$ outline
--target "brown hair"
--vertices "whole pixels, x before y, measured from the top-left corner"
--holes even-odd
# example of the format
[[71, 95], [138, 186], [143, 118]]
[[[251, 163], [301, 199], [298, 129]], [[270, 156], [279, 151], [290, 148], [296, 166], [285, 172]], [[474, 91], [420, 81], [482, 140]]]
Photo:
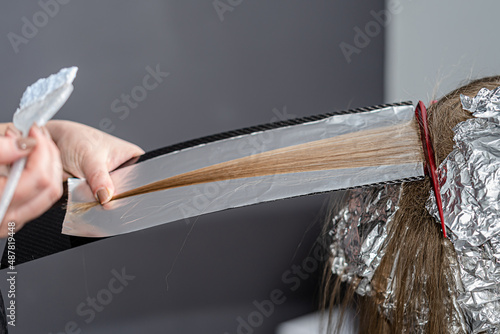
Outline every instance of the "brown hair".
[[[397, 164], [423, 161], [417, 127], [414, 120], [406, 123], [355, 132], [264, 152], [198, 169], [161, 180], [115, 195], [111, 200], [117, 200], [133, 196], [185, 186], [234, 179], [270, 175], [324, 170]], [[69, 208], [73, 213], [81, 213], [97, 205], [97, 202], [71, 204]]]
[[[443, 238], [441, 227], [425, 208], [425, 203], [429, 195], [430, 183], [428, 178], [422, 181], [404, 183], [398, 210], [389, 226], [383, 257], [372, 279], [373, 296], [365, 298], [354, 298], [355, 283], [347, 287], [343, 300], [344, 306], [354, 301], [359, 304], [360, 326], [360, 333], [395, 333], [412, 332], [416, 325], [415, 321], [419, 315], [426, 314], [428, 318], [425, 328], [425, 333], [447, 333], [451, 323], [457, 324], [460, 316], [452, 304], [456, 294], [456, 283], [454, 277], [456, 255], [450, 241]], [[460, 94], [475, 96], [482, 87], [493, 89], [500, 86], [500, 76], [494, 76], [473, 81], [453, 91], [428, 108], [430, 130], [437, 164], [441, 163], [453, 149], [453, 126], [472, 117], [469, 113], [461, 108]], [[324, 289], [322, 307], [331, 309], [338, 302], [341, 288], [340, 277], [333, 277], [330, 267], [324, 274]], [[384, 301], [392, 270], [392, 288], [394, 292], [394, 312], [390, 321], [381, 312], [381, 303]]]

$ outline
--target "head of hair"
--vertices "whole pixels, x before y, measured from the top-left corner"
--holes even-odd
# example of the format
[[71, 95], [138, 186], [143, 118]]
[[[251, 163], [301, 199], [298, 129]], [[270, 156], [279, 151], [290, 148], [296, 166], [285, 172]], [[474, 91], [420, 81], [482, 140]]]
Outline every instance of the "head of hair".
[[[429, 177], [421, 181], [404, 183], [399, 204], [399, 208], [388, 227], [388, 235], [385, 242], [385, 251], [379, 266], [373, 275], [372, 284], [373, 294], [369, 297], [355, 297], [356, 282], [348, 286], [342, 285], [340, 277], [333, 277], [330, 267], [325, 270], [322, 308], [331, 309], [340, 303], [345, 307], [353, 303], [357, 304], [360, 318], [360, 333], [395, 333], [412, 332], [415, 326], [415, 315], [427, 312], [426, 333], [447, 333], [451, 323], [457, 323], [460, 316], [452, 304], [456, 294], [456, 283], [454, 277], [456, 258], [453, 246], [448, 239], [444, 239], [440, 226], [425, 208], [431, 187]], [[428, 119], [430, 135], [434, 147], [436, 163], [440, 164], [453, 149], [453, 128], [459, 123], [473, 117], [470, 113], [462, 109], [460, 95], [475, 96], [482, 87], [493, 89], [500, 86], [500, 75], [475, 80], [449, 93], [428, 107]], [[390, 321], [381, 311], [381, 304], [385, 298], [387, 288], [391, 274], [394, 300], [394, 309]], [[340, 329], [341, 320], [338, 327], [329, 329], [334, 331]]]

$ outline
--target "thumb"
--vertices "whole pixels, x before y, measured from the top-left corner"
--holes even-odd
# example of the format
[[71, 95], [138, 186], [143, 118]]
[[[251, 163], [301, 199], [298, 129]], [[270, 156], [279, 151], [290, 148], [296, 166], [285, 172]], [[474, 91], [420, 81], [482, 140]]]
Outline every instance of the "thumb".
[[107, 165], [105, 161], [101, 159], [95, 158], [93, 159], [89, 159], [84, 163], [82, 167], [82, 171], [95, 197], [99, 203], [104, 204], [110, 201], [115, 191], [114, 185], [108, 171]]
[[21, 158], [27, 156], [37, 144], [36, 138], [28, 137], [23, 138], [19, 137], [17, 138], [9, 136], [0, 137], [0, 164], [10, 164]]

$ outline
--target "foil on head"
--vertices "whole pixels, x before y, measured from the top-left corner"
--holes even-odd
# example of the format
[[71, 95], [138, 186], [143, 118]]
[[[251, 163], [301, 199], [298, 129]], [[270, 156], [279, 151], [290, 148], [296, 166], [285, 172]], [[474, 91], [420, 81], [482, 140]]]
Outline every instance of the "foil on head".
[[[387, 224], [393, 217], [398, 208], [398, 204], [401, 193], [401, 184], [393, 184], [389, 185], [377, 186], [367, 189], [354, 189], [345, 192], [343, 199], [340, 203], [340, 207], [335, 209], [336, 215], [331, 219], [332, 227], [328, 230], [331, 243], [332, 261], [332, 269], [333, 273], [340, 276], [342, 280], [350, 283], [357, 282], [356, 292], [363, 296], [370, 296], [372, 291], [371, 280], [384, 254], [383, 246], [387, 236]], [[390, 315], [393, 303], [389, 292], [382, 311], [385, 315]]]
[[[438, 178], [440, 183], [445, 223], [450, 239], [453, 243], [457, 255], [459, 274], [462, 283], [457, 300], [459, 306], [464, 316], [464, 323], [470, 333], [500, 333], [500, 183], [500, 87], [491, 91], [484, 88], [479, 91], [476, 97], [461, 96], [463, 108], [469, 111], [476, 117], [458, 124], [454, 129], [454, 149], [441, 164], [438, 169]], [[438, 211], [434, 195], [430, 194], [426, 207], [431, 214], [439, 221]]]
[[[402, 193], [402, 184], [394, 184], [369, 188], [348, 190], [333, 212], [336, 213], [330, 221], [331, 225], [329, 232], [332, 256], [331, 261], [332, 272], [340, 277], [343, 281], [354, 285], [358, 294], [364, 296], [375, 296], [375, 290], [372, 284], [372, 278], [384, 255], [388, 233], [387, 228], [392, 222], [399, 207], [399, 203]], [[394, 274], [398, 260], [398, 254], [395, 254], [391, 273], [387, 280], [387, 285], [382, 292], [377, 290], [377, 297], [384, 296], [378, 306], [378, 310], [389, 322], [393, 322], [396, 305], [396, 299], [394, 289]], [[405, 320], [412, 333], [425, 333], [429, 318], [429, 307], [423, 307], [420, 312], [409, 314]], [[464, 321], [458, 306], [458, 301], [453, 297], [451, 306], [454, 310], [454, 318], [448, 322], [448, 332], [453, 333], [464, 333]], [[458, 273], [456, 258], [450, 258], [450, 265], [454, 268], [453, 273]], [[459, 275], [453, 275], [452, 279], [459, 289], [461, 284]], [[428, 301], [423, 300], [420, 305], [428, 305]]]
[[[439, 168], [439, 177], [447, 230], [458, 258], [450, 258], [458, 295], [452, 301], [459, 323], [450, 322], [449, 332], [457, 332], [463, 330], [473, 333], [500, 333], [500, 247], [500, 88], [493, 90], [483, 89], [474, 97], [461, 96], [463, 107], [476, 117], [456, 125], [454, 132], [455, 147]], [[372, 295], [371, 279], [384, 254], [384, 247], [387, 236], [387, 225], [395, 215], [401, 190], [400, 185], [373, 187], [370, 191], [358, 189], [347, 192], [342, 206], [337, 210], [330, 230], [333, 273], [339, 275], [343, 281], [357, 284], [356, 292], [361, 295]], [[394, 297], [390, 283], [385, 290], [385, 300], [381, 303], [379, 311], [391, 321], [391, 315], [394, 309]], [[415, 332], [423, 332], [427, 319], [425, 309], [421, 315], [415, 317]], [[439, 221], [435, 199], [431, 192], [426, 208]]]
[[487, 119], [492, 122], [499, 123], [500, 119], [500, 87], [495, 88], [497, 89], [492, 90], [486, 89], [488, 88], [483, 88], [478, 92], [476, 96], [472, 98], [461, 94], [461, 100], [463, 109], [470, 111], [475, 117]]

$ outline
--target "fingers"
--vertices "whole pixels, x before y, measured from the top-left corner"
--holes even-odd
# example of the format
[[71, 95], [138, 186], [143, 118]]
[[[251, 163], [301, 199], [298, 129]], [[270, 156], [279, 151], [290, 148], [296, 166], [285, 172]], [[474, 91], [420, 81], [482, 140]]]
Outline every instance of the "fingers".
[[39, 193], [21, 206], [13, 210], [8, 211], [0, 227], [0, 237], [6, 237], [8, 232], [7, 228], [8, 226], [8, 222], [16, 222], [16, 232], [20, 230], [26, 223], [40, 216], [52, 206], [60, 197], [59, 193], [54, 193], [52, 189], [46, 189]]
[[109, 172], [115, 169], [124, 163], [135, 157], [139, 156], [145, 153], [140, 147], [112, 136], [110, 139], [109, 147], [101, 152], [104, 155], [94, 163], [85, 164], [83, 171], [87, 178], [87, 180], [98, 202], [102, 204], [109, 202], [115, 193], [115, 188], [111, 178]]
[[108, 203], [115, 194], [115, 187], [110, 176], [109, 172], [113, 170], [125, 162], [134, 157], [145, 153], [143, 150], [137, 146], [112, 136], [105, 135], [100, 146], [91, 152], [86, 152], [81, 155], [84, 158], [80, 160], [80, 168], [83, 175], [86, 179], [97, 201], [102, 204]]
[[138, 146], [122, 140], [122, 145], [114, 147], [111, 151], [110, 158], [110, 167], [109, 165], [110, 170], [114, 170], [119, 167], [123, 167], [135, 164], [145, 152], [145, 151]]
[[62, 177], [62, 170], [59, 151], [49, 136], [48, 133], [41, 128], [33, 127], [30, 132], [30, 136], [34, 137], [40, 144], [31, 153], [26, 164], [24, 172], [27, 179], [31, 179], [36, 182], [31, 184], [32, 189], [42, 190], [48, 187], [52, 187], [56, 188], [62, 187], [61, 183]]
[[102, 204], [109, 202], [114, 194], [115, 188], [108, 171], [108, 166], [105, 155], [98, 155], [91, 158], [86, 159], [83, 163], [82, 167], [82, 171], [97, 201]]
[[115, 188], [109, 173], [111, 171], [125, 162], [134, 157], [145, 153], [144, 151], [137, 146], [121, 140], [112, 137], [111, 139], [118, 142], [111, 145], [111, 148], [103, 148], [94, 153], [92, 157], [88, 157], [83, 160], [81, 168], [84, 175], [97, 201], [102, 204], [108, 203], [115, 193]]
[[128, 147], [127, 146], [126, 155], [127, 155], [129, 159], [135, 157], [145, 154], [145, 151], [137, 145], [126, 142]]
[[65, 121], [50, 121], [48, 126], [60, 150], [66, 178], [70, 174], [76, 177], [81, 177], [86, 179], [97, 201], [104, 204], [110, 201], [115, 192], [115, 188], [109, 173], [132, 158], [144, 154], [143, 150], [137, 146], [93, 128], [73, 122]]
[[[15, 221], [18, 229], [22, 227], [25, 223], [39, 216], [49, 209], [62, 195], [62, 169], [59, 151], [46, 131], [37, 127], [33, 127], [30, 132], [30, 138], [36, 140], [37, 145], [33, 148], [28, 156], [27, 163], [13, 197], [5, 218], [0, 228], [0, 236], [4, 236], [6, 232], [6, 226], [8, 221]], [[0, 194], [5, 185], [7, 177], [0, 177]], [[10, 136], [13, 134], [6, 134]]]
[[30, 137], [23, 138], [16, 135], [13, 131], [8, 129], [5, 136], [0, 137], [0, 164], [11, 164], [17, 160], [28, 155], [33, 149], [37, 144], [36, 138]]
[[8, 165], [0, 165], [0, 177], [7, 177], [9, 175], [9, 171], [10, 169]]
[[68, 172], [63, 170], [63, 181], [67, 181], [69, 178], [73, 178], [76, 177], [72, 174]]

